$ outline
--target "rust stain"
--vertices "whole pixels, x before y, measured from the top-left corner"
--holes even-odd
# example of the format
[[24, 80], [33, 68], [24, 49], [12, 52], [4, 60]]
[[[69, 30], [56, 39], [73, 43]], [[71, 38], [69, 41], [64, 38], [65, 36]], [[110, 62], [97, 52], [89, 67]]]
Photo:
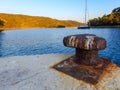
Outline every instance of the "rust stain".
[[64, 45], [68, 47], [77, 48], [89, 50], [94, 50], [92, 49], [97, 50], [101, 50], [105, 48], [106, 46], [106, 40], [103, 38], [97, 36], [93, 34], [80, 34], [76, 35], [72, 35], [64, 37], [63, 41]]
[[96, 68], [95, 66], [89, 66], [84, 64], [80, 64], [79, 62], [79, 64], [75, 62], [75, 56], [73, 56], [69, 58], [63, 61], [62, 61], [54, 66], [52, 67], [55, 69], [63, 73], [73, 77], [74, 78], [76, 78], [78, 80], [82, 80], [90, 84], [93, 84], [94, 85], [98, 83], [105, 75], [109, 74], [109, 72], [112, 65], [113, 67], [113, 65], [109, 60], [105, 59], [103, 59], [100, 66]]
[[[112, 63], [110, 63], [107, 67], [103, 72], [103, 73], [99, 79], [99, 81], [106, 81], [108, 77], [109, 78], [111, 76], [108, 76], [112, 74], [110, 74], [111, 72], [114, 73], [114, 77], [116, 77], [118, 74], [117, 70], [116, 72], [117, 67], [118, 66]], [[96, 88], [98, 88], [102, 86], [100, 85], [102, 84], [98, 83], [93, 86]]]

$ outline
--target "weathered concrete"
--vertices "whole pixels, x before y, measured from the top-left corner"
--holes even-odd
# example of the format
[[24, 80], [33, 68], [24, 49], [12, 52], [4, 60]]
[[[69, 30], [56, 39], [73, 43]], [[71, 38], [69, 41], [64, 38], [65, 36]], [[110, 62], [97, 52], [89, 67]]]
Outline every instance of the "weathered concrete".
[[52, 68], [51, 67], [55, 64], [73, 55], [52, 54], [48, 55], [44, 55], [28, 56], [20, 56], [5, 58], [0, 58], [0, 90], [120, 90], [120, 68], [113, 64], [111, 68], [110, 66], [107, 71], [110, 73], [108, 74], [106, 74], [96, 85], [92, 85], [85, 82], [81, 80], [78, 80], [61, 72], [59, 72]]

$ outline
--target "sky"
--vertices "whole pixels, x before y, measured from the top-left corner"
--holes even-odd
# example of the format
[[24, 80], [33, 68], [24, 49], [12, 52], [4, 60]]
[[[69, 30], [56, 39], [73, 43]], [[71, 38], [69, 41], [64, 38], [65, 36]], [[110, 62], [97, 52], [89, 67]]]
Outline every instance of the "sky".
[[[75, 20], [80, 22], [84, 22], [85, 4], [85, 0], [0, 0], [0, 13], [4, 13], [19, 14], [29, 15], [36, 16], [42, 16], [49, 17], [62, 20]], [[87, 4], [88, 8], [88, 19], [96, 18], [105, 15], [103, 14], [107, 14], [111, 13], [112, 10], [117, 7], [120, 7], [120, 0], [88, 0]]]

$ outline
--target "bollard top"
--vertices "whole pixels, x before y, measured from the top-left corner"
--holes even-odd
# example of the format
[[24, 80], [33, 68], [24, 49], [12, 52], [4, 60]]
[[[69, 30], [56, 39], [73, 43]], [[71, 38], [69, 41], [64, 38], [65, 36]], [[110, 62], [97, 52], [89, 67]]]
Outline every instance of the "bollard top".
[[64, 37], [63, 42], [65, 46], [75, 48], [79, 48], [85, 50], [101, 50], [106, 48], [106, 40], [104, 38], [96, 36], [97, 35], [91, 34], [79, 34], [77, 35], [72, 35]]

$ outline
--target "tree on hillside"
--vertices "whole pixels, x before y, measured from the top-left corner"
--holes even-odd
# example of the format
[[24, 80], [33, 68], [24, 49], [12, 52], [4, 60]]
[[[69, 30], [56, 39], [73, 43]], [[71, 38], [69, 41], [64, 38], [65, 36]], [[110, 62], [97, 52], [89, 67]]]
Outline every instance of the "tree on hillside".
[[90, 25], [93, 26], [107, 26], [120, 25], [120, 7], [113, 9], [111, 13], [108, 15], [104, 15], [101, 17], [96, 18], [89, 20]]
[[113, 8], [112, 12], [120, 12], [120, 7], [118, 7], [114, 9]]
[[0, 20], [0, 27], [4, 26], [4, 21]]

